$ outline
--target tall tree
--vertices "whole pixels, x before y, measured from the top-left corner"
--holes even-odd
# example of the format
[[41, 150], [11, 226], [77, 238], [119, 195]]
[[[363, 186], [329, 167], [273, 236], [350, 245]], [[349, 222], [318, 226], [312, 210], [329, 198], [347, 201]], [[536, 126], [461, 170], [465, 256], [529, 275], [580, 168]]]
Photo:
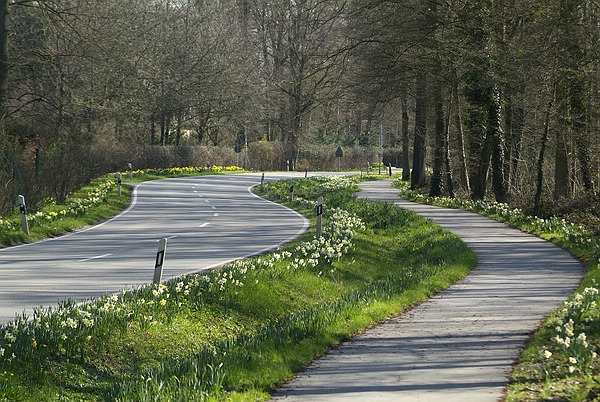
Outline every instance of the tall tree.
[[417, 76], [416, 91], [415, 121], [414, 134], [413, 157], [413, 165], [411, 175], [411, 189], [416, 189], [425, 185], [426, 151], [427, 117], [428, 106], [427, 85], [427, 79], [424, 72], [419, 72]]
[[504, 136], [502, 128], [502, 102], [495, 63], [497, 46], [496, 30], [497, 24], [496, 18], [497, 14], [496, 3], [491, 0], [484, 1], [468, 1], [461, 16], [462, 30], [467, 39], [466, 43], [470, 61], [466, 75], [466, 97], [469, 104], [469, 118], [468, 122], [471, 154], [471, 174], [472, 198], [477, 199], [485, 198], [489, 170], [491, 165], [492, 171], [493, 190], [497, 200], [503, 203], [506, 199], [506, 183], [504, 177]]
[[491, 138], [492, 148], [492, 173], [493, 177], [492, 182], [494, 195], [497, 202], [505, 203], [507, 200], [507, 187], [505, 179], [505, 159], [504, 152], [505, 148], [504, 139], [504, 134], [502, 126], [502, 101], [498, 87], [494, 87], [491, 101], [489, 105], [488, 116], [488, 132], [485, 134]]
[[410, 181], [410, 164], [409, 153], [410, 149], [409, 128], [408, 98], [407, 83], [404, 81], [400, 89], [401, 105], [401, 119], [402, 123], [401, 126], [402, 133], [401, 137], [402, 145], [402, 181]]
[[304, 133], [307, 117], [314, 108], [334, 98], [343, 68], [347, 48], [343, 31], [348, 1], [342, 0], [325, 1], [321, 0], [305, 0], [290, 2], [268, 2], [261, 0], [249, 0], [244, 6], [249, 5], [251, 18], [249, 28], [255, 32], [254, 42], [260, 59], [259, 67], [264, 79], [268, 114], [277, 113], [276, 122], [279, 132], [279, 138], [290, 145], [292, 154], [296, 152], [300, 144]]
[[7, 88], [8, 72], [8, 35], [6, 23], [7, 23], [8, 7], [8, 0], [0, 0], [0, 124], [3, 124], [6, 113]]
[[[429, 90], [435, 87], [432, 85], [433, 71], [438, 61], [432, 56], [436, 43], [434, 34], [439, 25], [436, 13], [437, 2], [412, 0], [404, 2], [382, 1], [356, 2], [355, 6], [358, 10], [351, 26], [359, 44], [354, 51], [358, 67], [354, 73], [357, 87], [371, 99], [376, 99], [380, 102], [388, 102], [392, 99], [404, 98], [408, 92], [415, 98], [415, 113], [413, 137], [411, 187], [422, 187], [425, 183], [425, 169], [427, 161], [426, 145], [427, 141], [428, 106]], [[407, 179], [409, 157], [406, 144], [404, 150], [404, 175]], [[403, 121], [408, 122], [406, 113]]]
[[443, 192], [443, 188], [445, 164], [445, 151], [446, 147], [445, 126], [443, 104], [443, 98], [439, 89], [435, 97], [435, 126], [434, 131], [435, 143], [433, 161], [433, 170], [431, 179], [429, 195], [436, 197], [442, 196]]
[[585, 40], [588, 36], [586, 31], [591, 21], [587, 19], [592, 17], [592, 22], [598, 17], [589, 14], [594, 5], [585, 0], [561, 0], [559, 8], [559, 26], [564, 39], [563, 46], [567, 57], [563, 60], [564, 76], [567, 85], [570, 116], [570, 124], [573, 131], [574, 141], [580, 166], [581, 178], [584, 189], [594, 191], [591, 169], [591, 162], [588, 131], [587, 127], [589, 113], [588, 108], [587, 95], [590, 78], [586, 67], [597, 50], [588, 47], [592, 44]]

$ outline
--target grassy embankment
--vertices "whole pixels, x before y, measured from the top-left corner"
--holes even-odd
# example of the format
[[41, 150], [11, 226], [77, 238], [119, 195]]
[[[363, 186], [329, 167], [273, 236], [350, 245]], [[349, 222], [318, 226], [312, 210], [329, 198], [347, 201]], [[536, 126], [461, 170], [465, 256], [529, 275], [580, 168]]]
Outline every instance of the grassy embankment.
[[[260, 195], [284, 203], [308, 216], [313, 216], [317, 196], [325, 198], [323, 238], [314, 240], [314, 229], [295, 242], [271, 254], [234, 263], [210, 272], [183, 277], [160, 286], [150, 286], [77, 305], [69, 301], [54, 309], [41, 309], [29, 320], [19, 319], [0, 328], [0, 401], [100, 401], [261, 400], [267, 398], [270, 390], [327, 348], [360, 331], [425, 299], [466, 274], [475, 264], [475, 257], [459, 239], [422, 218], [391, 205], [354, 199], [351, 195], [356, 189], [353, 178], [312, 178], [295, 180], [294, 202], [288, 198], [289, 183], [277, 182], [265, 185]], [[110, 203], [116, 189], [112, 186], [105, 202]]]
[[457, 199], [428, 197], [408, 190], [405, 184], [397, 181], [397, 187], [402, 189], [403, 196], [414, 201], [448, 207], [467, 209], [487, 216], [550, 241], [567, 250], [587, 267], [587, 272], [578, 291], [561, 308], [554, 312], [533, 336], [520, 356], [519, 361], [513, 370], [511, 383], [508, 390], [507, 401], [579, 401], [598, 400], [600, 396], [600, 362], [596, 355], [597, 351], [600, 347], [600, 293], [598, 288], [600, 281], [600, 238], [582, 227], [574, 225], [560, 218], [542, 219], [524, 214], [521, 210], [509, 208], [507, 205], [484, 201], [476, 202]]

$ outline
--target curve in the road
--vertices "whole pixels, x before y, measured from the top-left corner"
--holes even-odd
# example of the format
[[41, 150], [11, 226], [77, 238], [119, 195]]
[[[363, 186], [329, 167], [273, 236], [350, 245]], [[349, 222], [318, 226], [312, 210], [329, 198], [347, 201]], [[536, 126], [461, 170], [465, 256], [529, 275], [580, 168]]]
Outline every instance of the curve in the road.
[[[0, 250], [0, 323], [7, 322], [24, 311], [29, 315], [34, 307], [55, 305], [61, 299], [83, 300], [152, 282], [158, 239], [168, 238], [163, 278], [167, 279], [217, 266], [233, 260], [263, 253], [293, 239], [305, 231], [308, 225], [306, 218], [287, 208], [255, 196], [249, 189], [260, 182], [260, 174], [237, 174], [168, 179], [146, 182], [136, 186], [134, 201], [128, 209], [113, 219], [83, 231], [44, 241]], [[293, 173], [281, 174], [269, 174], [267, 179], [286, 178]]]
[[286, 385], [273, 396], [277, 401], [461, 401], [496, 401], [501, 399], [513, 364], [529, 336], [551, 311], [556, 309], [579, 285], [584, 271], [583, 266], [563, 250], [550, 243], [474, 213], [411, 203], [401, 199], [389, 180], [362, 183], [359, 196], [373, 200], [392, 202], [428, 218], [461, 237], [478, 256], [478, 265], [470, 275], [416, 308], [351, 340], [315, 362], [295, 380]]

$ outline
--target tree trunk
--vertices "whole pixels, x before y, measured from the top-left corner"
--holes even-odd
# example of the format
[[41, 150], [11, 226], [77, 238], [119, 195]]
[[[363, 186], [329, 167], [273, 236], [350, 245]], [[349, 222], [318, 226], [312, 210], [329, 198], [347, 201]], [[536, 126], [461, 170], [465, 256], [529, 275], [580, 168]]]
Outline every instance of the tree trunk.
[[155, 116], [153, 115], [151, 115], [150, 120], [150, 143], [151, 145], [155, 145], [156, 143], [156, 131]]
[[180, 112], [177, 116], [176, 130], [176, 134], [175, 145], [179, 146], [181, 144], [180, 143], [182, 132], [181, 128], [182, 124], [182, 116]]
[[402, 129], [402, 181], [409, 181], [410, 179], [409, 137], [409, 125], [408, 102], [408, 97], [406, 85], [406, 82], [403, 83], [401, 96]]
[[160, 134], [159, 145], [165, 145], [165, 137], [166, 125], [166, 121], [165, 114], [163, 113], [161, 113], [160, 126]]
[[556, 143], [554, 167], [554, 180], [555, 184], [554, 191], [554, 201], [564, 198], [567, 198], [569, 194], [569, 168], [567, 146], [565, 142], [565, 135], [564, 130], [560, 129], [556, 131]]
[[489, 118], [486, 114], [490, 111], [484, 107], [483, 100], [488, 98], [486, 90], [478, 87], [481, 82], [478, 80], [473, 80], [475, 89], [472, 93], [470, 100], [471, 105], [468, 122], [469, 130], [469, 151], [470, 156], [469, 163], [469, 167], [471, 190], [471, 197], [475, 200], [482, 200], [486, 195], [488, 175], [490, 164], [493, 145], [493, 141], [490, 130], [485, 128], [489, 123]]
[[454, 88], [454, 96], [456, 108], [455, 120], [455, 124], [457, 132], [458, 145], [459, 153], [460, 173], [461, 181], [464, 187], [469, 194], [471, 192], [471, 188], [465, 146], [464, 127], [463, 127], [461, 106], [459, 101], [458, 92], [457, 88]]
[[443, 186], [445, 150], [445, 134], [444, 121], [443, 106], [440, 89], [438, 90], [436, 95], [435, 110], [435, 144], [433, 164], [433, 171], [431, 179], [429, 196], [438, 197], [443, 194]]
[[371, 133], [374, 113], [375, 113], [376, 103], [372, 102], [369, 106], [367, 113], [367, 117], [365, 125], [364, 130], [361, 130], [359, 140], [359, 146], [371, 146], [373, 145], [371, 137]]
[[298, 81], [294, 87], [293, 98], [293, 109], [292, 124], [289, 141], [290, 149], [290, 153], [287, 158], [291, 161], [295, 160], [299, 146], [300, 139], [302, 134], [304, 115], [304, 105], [302, 80], [298, 78]]
[[549, 132], [550, 118], [552, 106], [552, 101], [550, 101], [547, 106], [544, 124], [544, 130], [540, 146], [540, 150], [537, 163], [537, 175], [536, 192], [534, 200], [534, 214], [537, 215], [540, 213], [540, 209], [541, 199], [543, 188], [543, 168], [547, 143], [549, 136]]
[[161, 118], [160, 146], [161, 145], [165, 146], [169, 144], [170, 138], [169, 138], [171, 118], [168, 114], [163, 112]]
[[445, 124], [444, 134], [445, 162], [445, 171], [446, 185], [449, 197], [454, 198], [455, 194], [453, 179], [452, 166], [451, 154], [450, 149], [450, 121], [452, 113], [452, 97], [450, 97]]
[[411, 189], [416, 189], [425, 185], [425, 180], [426, 134], [427, 112], [426, 80], [423, 72], [419, 72], [417, 76], [416, 91], [415, 123], [414, 134], [413, 165], [411, 180]]
[[515, 174], [517, 171], [520, 158], [521, 148], [521, 144], [524, 126], [524, 109], [515, 103], [514, 99], [508, 98], [506, 101], [506, 130], [507, 134], [506, 139], [506, 154], [505, 173], [507, 188], [510, 189], [514, 187], [517, 183], [515, 183]]
[[490, 165], [493, 142], [490, 135], [486, 135], [480, 151], [477, 168], [474, 170], [474, 174], [471, 180], [471, 187], [472, 191], [471, 195], [474, 200], [481, 200], [485, 197], [487, 185], [488, 172]]
[[[522, 140], [523, 136], [525, 119], [525, 111], [523, 107], [518, 106], [514, 111], [513, 121], [512, 123], [513, 137], [511, 143], [511, 158], [507, 159], [507, 163], [510, 163], [510, 180], [514, 182], [514, 176], [518, 170], [521, 157]], [[510, 183], [507, 182], [507, 185], [510, 186]]]
[[578, 76], [570, 78], [570, 99], [572, 118], [572, 124], [577, 152], [577, 156], [580, 163], [580, 169], [584, 190], [594, 192], [591, 170], [591, 159], [586, 130], [586, 121], [587, 113], [585, 101], [585, 88], [584, 79], [579, 72]]
[[3, 122], [6, 115], [7, 87], [8, 63], [8, 33], [6, 28], [8, 0], [0, 0], [0, 123]]
[[494, 87], [488, 112], [488, 130], [491, 131], [487, 134], [492, 140], [492, 185], [496, 201], [502, 203], [507, 202], [507, 189], [505, 175], [504, 140], [504, 134], [502, 129], [501, 120], [502, 112], [500, 95], [497, 87]]

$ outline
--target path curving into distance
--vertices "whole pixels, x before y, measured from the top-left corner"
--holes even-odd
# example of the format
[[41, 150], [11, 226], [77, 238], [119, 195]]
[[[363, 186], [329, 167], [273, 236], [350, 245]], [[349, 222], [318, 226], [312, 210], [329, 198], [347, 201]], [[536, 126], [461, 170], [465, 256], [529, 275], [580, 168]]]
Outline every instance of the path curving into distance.
[[392, 202], [432, 220], [462, 238], [478, 257], [478, 264], [475, 270], [465, 278], [410, 311], [355, 337], [316, 361], [295, 380], [287, 384], [274, 394], [274, 399], [280, 401], [406, 401], [481, 402], [502, 400], [513, 364], [531, 333], [579, 286], [584, 270], [583, 266], [563, 250], [546, 241], [471, 212], [417, 204], [401, 199], [389, 180], [360, 183], [361, 191], [357, 196], [376, 201]]
[[[136, 187], [134, 200], [129, 208], [117, 217], [86, 230], [48, 240], [0, 250], [0, 323], [6, 323], [24, 311], [29, 315], [35, 306], [51, 306], [64, 299], [83, 300], [152, 282], [158, 242], [161, 238], [168, 238], [163, 280], [217, 266], [233, 260], [263, 253], [293, 239], [305, 231], [308, 221], [296, 212], [256, 196], [249, 191], [251, 187], [260, 183], [260, 173], [177, 178], [143, 182]], [[302, 174], [284, 173], [266, 173], [267, 180], [286, 178]]]

